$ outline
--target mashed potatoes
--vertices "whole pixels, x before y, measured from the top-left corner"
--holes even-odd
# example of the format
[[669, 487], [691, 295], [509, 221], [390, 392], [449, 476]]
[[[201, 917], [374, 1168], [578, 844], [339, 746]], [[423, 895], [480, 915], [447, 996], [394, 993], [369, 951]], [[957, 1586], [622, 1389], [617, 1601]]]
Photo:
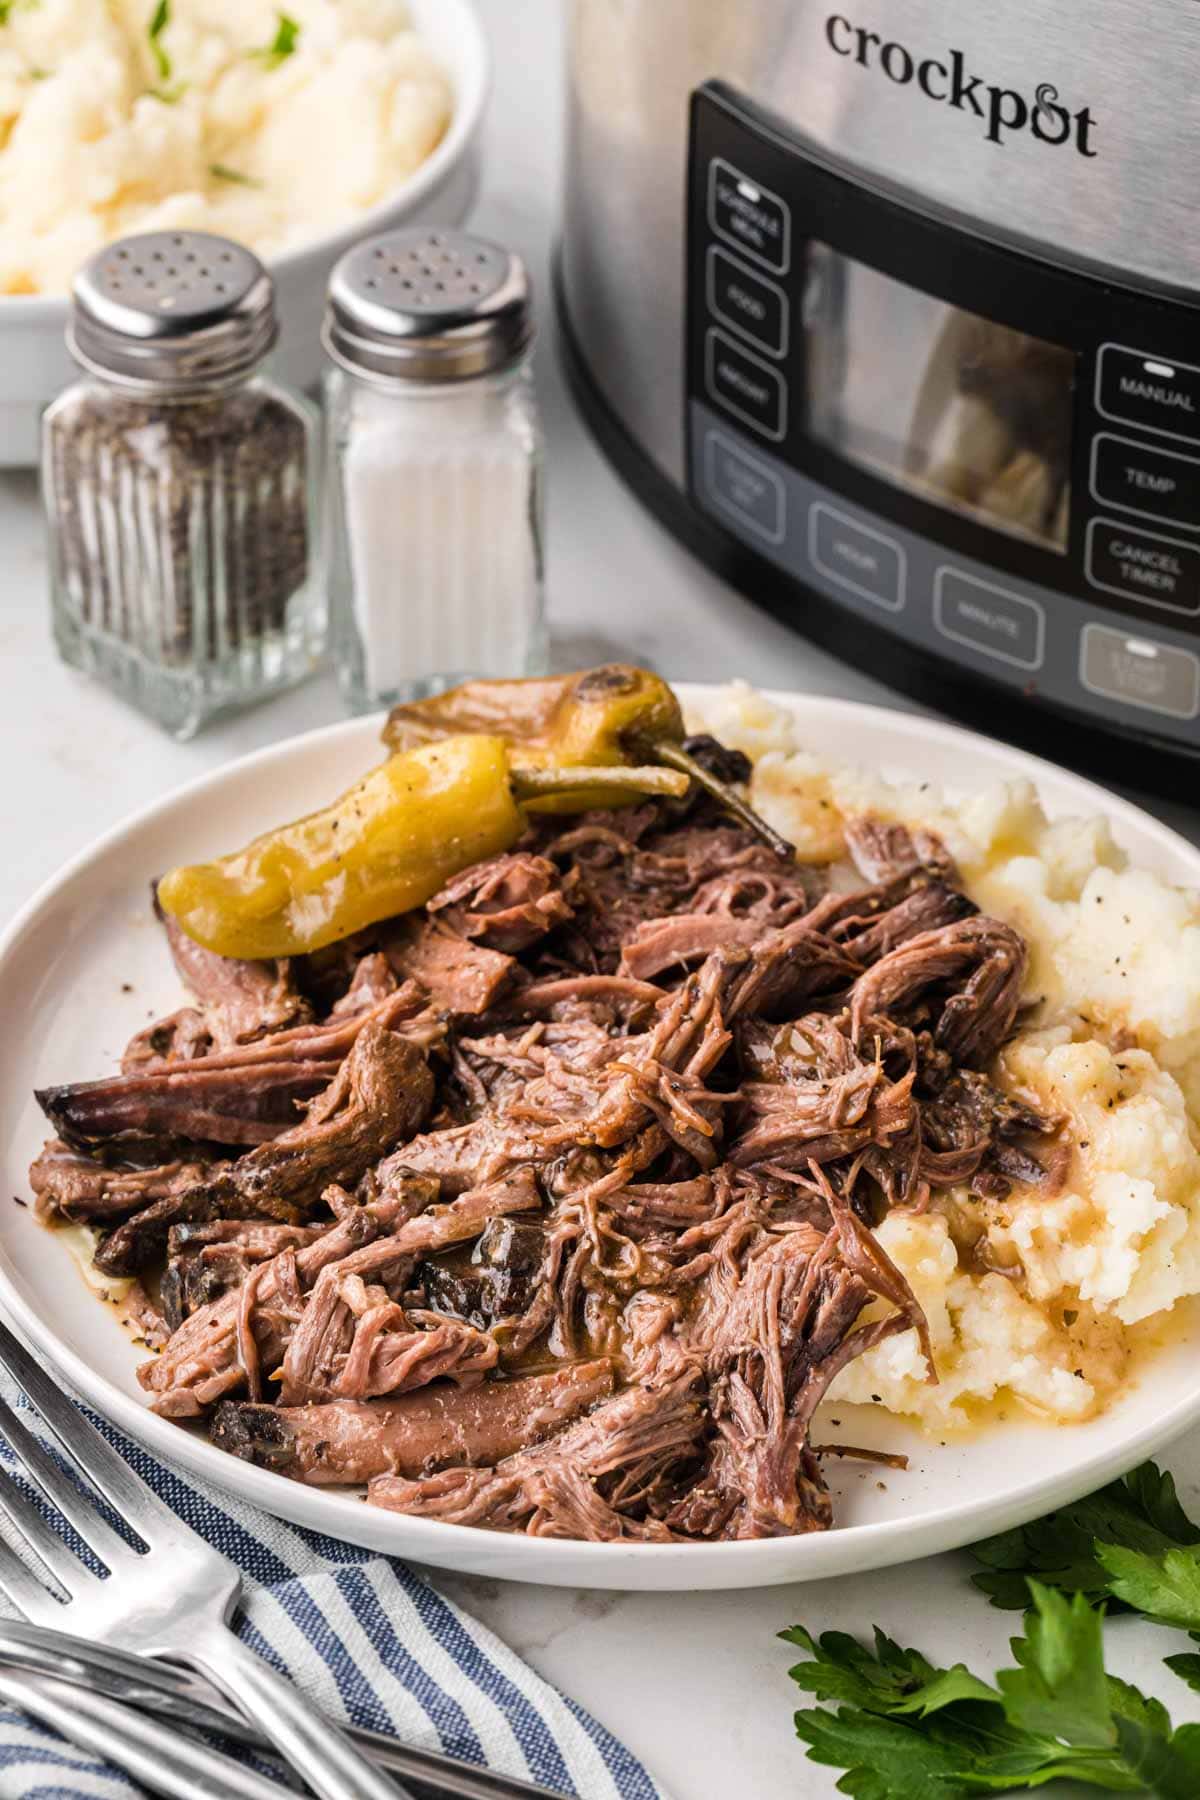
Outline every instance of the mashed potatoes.
[[959, 1192], [939, 1195], [925, 1215], [893, 1212], [877, 1232], [927, 1312], [938, 1368], [939, 1384], [929, 1385], [914, 1332], [889, 1340], [851, 1365], [833, 1385], [831, 1399], [880, 1404], [940, 1434], [971, 1422], [983, 1405], [1012, 1398], [1052, 1418], [1078, 1421], [1101, 1409], [1125, 1375], [1138, 1330], [1200, 1290], [1200, 898], [1127, 864], [1102, 818], [1047, 821], [1030, 782], [1004, 783], [954, 804], [929, 785], [890, 786], [876, 773], [820, 762], [803, 743], [791, 716], [745, 686], [734, 685], [707, 707], [702, 725], [755, 759], [752, 796], [759, 810], [842, 883], [842, 820], [865, 810], [935, 829], [955, 855], [968, 891], [981, 907], [1021, 929], [1030, 947], [1026, 1026], [1004, 1049], [994, 1078], [1047, 1114], [1065, 1117], [1071, 1149], [1065, 1180], [1055, 1197], [1017, 1187], [1003, 1200], [981, 1201]]
[[65, 291], [81, 262], [98, 246], [130, 231], [192, 227], [232, 236], [267, 256], [331, 229], [383, 199], [431, 153], [447, 127], [453, 103], [449, 82], [411, 26], [404, 0], [288, 0], [280, 10], [265, 0], [13, 0], [0, 27], [0, 295]]

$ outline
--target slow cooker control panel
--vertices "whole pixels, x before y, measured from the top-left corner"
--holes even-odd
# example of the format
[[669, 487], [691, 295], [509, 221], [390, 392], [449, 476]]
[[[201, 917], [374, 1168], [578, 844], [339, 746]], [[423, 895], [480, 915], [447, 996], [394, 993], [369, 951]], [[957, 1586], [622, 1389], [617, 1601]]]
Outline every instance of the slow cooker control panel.
[[1123, 288], [977, 237], [963, 221], [940, 220], [838, 166], [720, 83], [694, 95], [689, 189], [686, 429], [691, 497], [713, 520], [795, 583], [797, 620], [815, 596], [1035, 705], [1091, 716], [1131, 734], [1200, 750], [1200, 362], [1200, 316], [1193, 305]]

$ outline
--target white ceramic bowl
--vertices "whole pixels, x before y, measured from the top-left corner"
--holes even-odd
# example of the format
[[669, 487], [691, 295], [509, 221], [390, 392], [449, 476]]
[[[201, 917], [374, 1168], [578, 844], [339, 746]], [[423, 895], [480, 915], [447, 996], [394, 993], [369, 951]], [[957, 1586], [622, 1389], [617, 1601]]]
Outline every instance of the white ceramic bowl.
[[[328, 273], [343, 251], [359, 238], [400, 225], [461, 223], [472, 205], [478, 181], [479, 134], [490, 82], [490, 51], [472, 0], [409, 0], [414, 24], [451, 78], [455, 107], [447, 133], [429, 158], [391, 196], [339, 228], [272, 259], [269, 266], [276, 284], [282, 332], [272, 365], [282, 378], [305, 389], [317, 380], [322, 364], [319, 330]], [[29, 466], [37, 461], [40, 412], [76, 373], [64, 344], [68, 302], [64, 295], [0, 296], [0, 467]]]
[[[372, 1509], [348, 1490], [310, 1488], [220, 1452], [206, 1438], [149, 1413], [133, 1371], [143, 1357], [108, 1309], [88, 1290], [63, 1239], [45, 1232], [9, 1197], [29, 1194], [27, 1167], [47, 1134], [33, 1087], [107, 1073], [132, 1032], [180, 1003], [180, 984], [146, 901], [150, 879], [172, 863], [213, 854], [341, 790], [379, 758], [380, 719], [355, 719], [291, 740], [205, 775], [109, 833], [47, 883], [0, 937], [0, 1313], [102, 1413], [146, 1447], [242, 1499], [295, 1522], [381, 1551], [478, 1575], [570, 1586], [693, 1591], [768, 1585], [864, 1571], [942, 1551], [1014, 1526], [1101, 1486], [1200, 1421], [1200, 1305], [1186, 1307], [1167, 1347], [1104, 1415], [1083, 1425], [1056, 1427], [1019, 1414], [973, 1437], [931, 1441], [877, 1409], [836, 1406], [819, 1420], [818, 1441], [858, 1442], [910, 1455], [910, 1467], [880, 1480], [878, 1468], [828, 1458], [824, 1468], [835, 1494], [835, 1529], [803, 1537], [716, 1544], [598, 1544], [513, 1536]], [[1051, 816], [1106, 813], [1116, 838], [1138, 863], [1177, 883], [1200, 888], [1200, 851], [1128, 803], [1041, 760], [943, 723], [823, 697], [776, 694], [796, 717], [803, 743], [835, 760], [861, 762], [899, 780], [931, 780], [961, 795], [1001, 779], [1030, 778]], [[681, 698], [700, 700], [704, 690], [683, 687]]]

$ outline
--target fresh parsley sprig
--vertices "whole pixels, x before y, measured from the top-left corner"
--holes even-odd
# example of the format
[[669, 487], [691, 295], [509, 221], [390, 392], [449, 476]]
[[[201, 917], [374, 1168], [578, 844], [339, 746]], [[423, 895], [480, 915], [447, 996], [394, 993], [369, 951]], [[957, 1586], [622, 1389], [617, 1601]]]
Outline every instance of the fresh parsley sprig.
[[808, 1653], [790, 1672], [793, 1681], [819, 1700], [835, 1703], [796, 1712], [795, 1725], [811, 1760], [844, 1771], [837, 1788], [857, 1800], [966, 1800], [973, 1795], [1029, 1789], [1063, 1777], [1114, 1792], [1149, 1793], [1161, 1800], [1193, 1800], [1200, 1791], [1200, 1724], [1173, 1729], [1165, 1708], [1104, 1671], [1101, 1614], [1081, 1591], [1068, 1595], [1031, 1579], [1024, 1637], [1011, 1640], [1017, 1667], [1000, 1671], [993, 1687], [959, 1664], [943, 1670], [876, 1631], [873, 1652], [845, 1633], [831, 1632], [816, 1640], [801, 1626], [780, 1635]]
[[268, 68], [275, 68], [293, 54], [297, 48], [301, 27], [299, 21], [280, 11], [277, 15], [277, 30], [271, 44], [246, 52], [249, 57], [263, 61]]
[[972, 1578], [997, 1607], [1016, 1608], [1026, 1605], [1026, 1577], [1035, 1577], [1044, 1585], [1082, 1594], [1092, 1603], [1106, 1602], [1110, 1610], [1132, 1610], [1169, 1625], [1200, 1632], [1200, 1527], [1181, 1507], [1171, 1475], [1148, 1462], [1094, 1494], [1021, 1527], [976, 1544], [971, 1553], [987, 1567]]

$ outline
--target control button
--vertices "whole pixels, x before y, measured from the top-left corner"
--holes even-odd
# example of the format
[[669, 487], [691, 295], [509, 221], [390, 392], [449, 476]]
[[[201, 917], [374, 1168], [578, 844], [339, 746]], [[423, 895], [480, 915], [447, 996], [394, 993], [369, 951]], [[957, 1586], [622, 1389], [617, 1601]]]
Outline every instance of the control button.
[[721, 331], [709, 329], [706, 342], [706, 381], [709, 394], [726, 411], [743, 420], [765, 436], [776, 440], [783, 439], [786, 430], [787, 391], [782, 377], [778, 371], [735, 343]]
[[779, 543], [784, 535], [785, 504], [783, 483], [777, 473], [747, 453], [720, 432], [710, 429], [705, 436], [705, 465], [707, 486], [711, 496], [720, 507], [770, 542]]
[[1200, 613], [1200, 548], [1110, 520], [1095, 519], [1088, 526], [1085, 571], [1092, 586], [1144, 603], [1190, 614]]
[[710, 311], [734, 332], [746, 337], [773, 356], [781, 357], [786, 353], [788, 334], [788, 299], [783, 290], [765, 278], [754, 274], [717, 246], [709, 246], [707, 262], [707, 297]]
[[992, 658], [1030, 671], [1041, 667], [1044, 655], [1045, 619], [1043, 608], [1035, 601], [943, 565], [936, 573], [934, 597], [934, 623], [943, 636]]
[[1103, 346], [1098, 359], [1095, 400], [1098, 412], [1111, 419], [1188, 441], [1200, 442], [1200, 368], [1110, 344]]
[[1142, 516], [1200, 531], [1200, 460], [1103, 432], [1094, 439], [1092, 449], [1091, 491], [1099, 502], [1136, 512]]
[[709, 223], [714, 233], [775, 273], [784, 274], [789, 266], [791, 229], [790, 210], [780, 198], [720, 158], [713, 158], [709, 170]]
[[1084, 627], [1081, 640], [1080, 677], [1083, 686], [1096, 695], [1132, 706], [1184, 719], [1194, 718], [1200, 708], [1200, 663], [1190, 651], [1144, 639], [1092, 622]]
[[841, 586], [888, 609], [899, 610], [904, 602], [905, 559], [903, 549], [894, 540], [825, 504], [815, 502], [809, 513], [809, 551], [814, 567]]

